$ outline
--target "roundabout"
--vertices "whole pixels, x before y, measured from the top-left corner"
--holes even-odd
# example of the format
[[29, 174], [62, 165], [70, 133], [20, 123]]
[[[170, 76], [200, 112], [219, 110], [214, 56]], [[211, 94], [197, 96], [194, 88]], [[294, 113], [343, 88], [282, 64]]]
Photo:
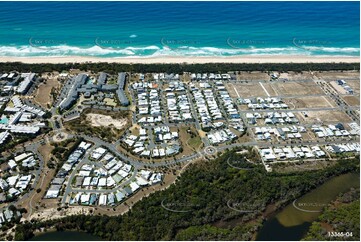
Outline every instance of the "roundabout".
[[217, 149], [214, 147], [212, 146], [208, 146], [204, 148], [204, 152], [206, 155], [210, 155], [211, 156], [216, 154], [217, 153]]
[[52, 138], [53, 141], [56, 142], [61, 142], [67, 139], [68, 138], [68, 134], [66, 132], [60, 131], [61, 132], [57, 132]]

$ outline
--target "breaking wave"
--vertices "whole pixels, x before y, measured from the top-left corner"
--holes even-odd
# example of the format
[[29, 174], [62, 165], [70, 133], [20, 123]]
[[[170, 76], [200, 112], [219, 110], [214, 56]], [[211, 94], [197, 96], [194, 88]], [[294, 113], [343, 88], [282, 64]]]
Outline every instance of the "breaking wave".
[[131, 46], [124, 48], [106, 48], [98, 46], [82, 47], [65, 45], [51, 46], [34, 46], [24, 45], [22, 46], [0, 46], [0, 55], [5, 56], [22, 57], [35, 56], [39, 57], [44, 56], [86, 56], [109, 57], [144, 57], [167, 56], [228, 56], [251, 55], [345, 55], [357, 56], [360, 52], [360, 48], [348, 47], [327, 47], [307, 46], [295, 47], [297, 46], [283, 47], [278, 47], [258, 48], [254, 47], [246, 48], [227, 48], [205, 47], [201, 47], [183, 46], [175, 48], [153, 45], [141, 47]]

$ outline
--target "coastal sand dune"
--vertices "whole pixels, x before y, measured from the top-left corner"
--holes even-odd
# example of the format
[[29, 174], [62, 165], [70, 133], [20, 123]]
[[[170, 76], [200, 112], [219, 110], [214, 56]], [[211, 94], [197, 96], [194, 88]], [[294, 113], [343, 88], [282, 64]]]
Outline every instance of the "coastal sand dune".
[[331, 63], [333, 62], [338, 63], [342, 62], [347, 63], [360, 62], [360, 57], [354, 56], [293, 56], [289, 55], [285, 56], [278, 55], [262, 56], [258, 55], [256, 56], [243, 56], [221, 57], [174, 57], [170, 56], [148, 57], [127, 57], [111, 58], [89, 57], [74, 56], [60, 57], [0, 57], [0, 62], [10, 62], [37, 63], [81, 63], [90, 62], [94, 63], [101, 62], [132, 64], [142, 63], [143, 64], [166, 63], [189, 63], [187, 64], [197, 63], [201, 64], [208, 63]]

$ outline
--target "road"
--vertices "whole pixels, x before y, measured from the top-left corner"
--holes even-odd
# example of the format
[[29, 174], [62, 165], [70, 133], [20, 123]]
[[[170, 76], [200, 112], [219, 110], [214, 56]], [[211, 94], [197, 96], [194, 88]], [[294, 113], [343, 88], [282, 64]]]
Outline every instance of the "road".
[[[94, 144], [86, 153], [83, 158], [76, 166], [68, 177], [66, 187], [62, 199], [62, 204], [65, 204], [70, 194], [74, 192], [92, 192], [96, 193], [115, 192], [121, 187], [127, 186], [134, 179], [137, 174], [138, 170], [146, 167], [155, 169], [161, 167], [166, 167], [189, 162], [207, 156], [207, 152], [203, 150], [193, 153], [193, 154], [176, 159], [151, 163], [134, 159], [122, 153], [117, 150], [120, 140], [118, 140], [114, 143], [105, 142], [99, 138], [86, 135], [80, 135], [86, 140]], [[91, 189], [73, 188], [71, 184], [81, 166], [85, 164], [91, 164], [102, 165], [88, 159], [90, 153], [95, 147], [103, 146], [123, 161], [132, 165], [133, 169], [130, 177], [125, 179], [118, 185], [110, 189]], [[298, 82], [309, 83], [314, 82], [321, 87], [324, 93], [320, 94], [296, 95], [281, 95], [276, 97], [281, 98], [295, 98], [302, 97], [327, 96], [334, 100], [338, 107], [306, 108], [289, 109], [277, 110], [238, 110], [243, 119], [245, 113], [285, 112], [320, 111], [342, 111], [355, 121], [359, 121], [359, 117], [353, 112], [359, 110], [359, 107], [347, 105], [341, 94], [338, 94], [328, 83], [321, 80], [300, 80], [292, 82]], [[249, 146], [262, 148], [271, 147], [279, 147], [293, 145], [314, 145], [341, 144], [350, 141], [340, 138], [335, 138], [331, 140], [303, 141], [302, 140], [290, 142], [282, 141], [271, 143], [261, 142], [255, 141], [253, 136], [252, 141], [241, 143], [226, 144], [214, 147], [218, 153], [225, 150], [243, 146]], [[41, 173], [44, 169], [44, 159], [38, 151], [41, 141], [28, 144], [25, 149], [34, 153], [39, 158], [39, 169], [34, 171], [34, 179], [32, 185], [33, 190], [23, 196], [12, 204], [18, 204], [29, 198], [34, 196], [36, 186], [40, 181], [40, 177]], [[53, 124], [53, 130], [52, 135], [65, 131], [62, 122], [62, 115], [58, 115], [56, 111], [56, 107], [64, 97], [67, 89], [73, 84], [69, 81], [63, 88], [57, 102], [51, 109], [53, 116], [49, 121]], [[161, 105], [164, 111], [162, 115], [164, 123], [150, 126], [148, 125], [143, 126], [147, 129], [149, 135], [152, 136], [150, 128], [162, 126], [179, 127], [179, 124], [173, 123], [169, 123], [167, 116], [167, 106], [162, 87], [160, 90], [160, 97]], [[194, 121], [185, 123], [188, 125], [194, 125], [198, 131], [202, 129], [189, 85], [185, 91], [190, 104], [190, 108]], [[215, 97], [223, 115], [227, 118], [227, 113], [217, 92]], [[209, 140], [205, 137], [201, 137], [205, 147], [209, 147]], [[29, 200], [29, 215], [32, 211], [32, 199]], [[136, 123], [137, 116], [134, 112], [132, 118], [133, 123]], [[243, 124], [249, 129], [259, 126], [249, 126], [247, 122]], [[49, 143], [50, 135], [42, 137]], [[299, 126], [310, 127], [314, 124], [303, 124]], [[262, 83], [269, 83], [269, 81], [261, 80], [259, 82], [263, 87]], [[228, 81], [232, 85], [241, 81]], [[133, 101], [136, 100], [134, 93], [131, 92]], [[118, 110], [129, 110], [129, 108], [122, 107]], [[359, 137], [356, 137], [353, 142], [359, 142]], [[75, 137], [72, 134], [68, 134], [68, 138]], [[249, 130], [249, 134], [253, 135], [253, 131]], [[213, 89], [215, 83], [211, 82]], [[276, 127], [282, 127], [281, 124]], [[41, 184], [45, 181], [43, 178]]]

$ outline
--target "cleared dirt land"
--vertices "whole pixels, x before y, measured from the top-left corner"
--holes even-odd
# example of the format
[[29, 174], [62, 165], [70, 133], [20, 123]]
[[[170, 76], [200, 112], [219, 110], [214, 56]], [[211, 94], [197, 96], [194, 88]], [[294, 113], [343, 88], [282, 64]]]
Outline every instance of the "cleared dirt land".
[[[70, 120], [71, 121], [64, 122], [64, 126], [67, 131], [71, 131], [77, 134], [81, 133], [87, 135], [92, 135], [100, 138], [108, 142], [112, 142], [119, 138], [129, 125], [129, 112], [125, 111], [114, 112], [105, 110], [91, 109], [85, 109], [78, 118]], [[95, 114], [93, 115], [88, 116], [88, 114]], [[125, 123], [124, 119], [128, 119]]]
[[289, 81], [309, 80], [313, 80], [313, 78], [312, 74], [308, 72], [298, 73], [290, 71], [291, 72], [285, 73], [278, 73], [279, 75], [279, 79], [287, 79]]
[[313, 82], [276, 82], [272, 85], [277, 89], [278, 95], [293, 95], [297, 96], [304, 95], [317, 94], [321, 94], [323, 93], [322, 89]]
[[318, 77], [319, 79], [330, 80], [334, 80], [345, 79], [347, 82], [347, 79], [359, 79], [359, 77], [360, 73], [356, 71], [339, 72], [333, 71], [327, 71], [325, 72], [315, 72], [313, 73], [315, 77]]
[[305, 116], [301, 113], [296, 113], [296, 115], [301, 123], [311, 124], [315, 123], [319, 123], [322, 122], [326, 124], [336, 124], [340, 122], [342, 123], [346, 122], [350, 122], [352, 121], [344, 112], [340, 111], [332, 111], [327, 110], [327, 111], [307, 111], [308, 117], [303, 117]]
[[354, 96], [350, 95], [351, 96], [343, 96], [343, 98], [349, 106], [358, 106], [360, 105], [360, 101], [359, 97]]
[[45, 81], [47, 82], [45, 83], [40, 84], [35, 95], [35, 102], [42, 106], [42, 107], [47, 108], [47, 104], [51, 104], [53, 102], [53, 98], [52, 97], [51, 92], [53, 88], [56, 89], [60, 88], [60, 84], [57, 79], [56, 77], [51, 77]]
[[87, 115], [86, 113], [87, 120], [89, 120], [92, 126], [97, 127], [107, 127], [112, 125], [113, 126], [118, 129], [120, 129], [124, 128], [127, 124], [128, 119], [114, 119], [110, 116], [100, 114], [88, 113]]
[[[262, 87], [259, 82], [253, 82], [251, 83], [227, 83], [226, 86], [229, 93], [231, 97], [236, 98], [238, 98], [238, 96], [239, 95], [241, 98], [260, 97], [267, 97], [266, 93]], [[237, 91], [238, 93], [238, 95], [237, 96]]]
[[360, 81], [358, 80], [351, 80], [353, 81], [348, 80], [347, 83], [347, 85], [351, 87], [354, 91], [354, 93], [358, 93], [359, 95], [360, 91]]
[[237, 80], [257, 81], [265, 80], [269, 80], [270, 78], [270, 77], [267, 73], [263, 72], [239, 72], [241, 73], [237, 74]]
[[338, 85], [336, 81], [331, 81], [330, 84], [337, 92], [341, 94], [345, 94], [347, 93], [346, 91], [342, 86]]
[[274, 88], [272, 83], [262, 83], [263, 86], [266, 90], [270, 96], [278, 96], [278, 94], [275, 88]]
[[317, 96], [313, 97], [307, 97], [291, 98], [287, 98], [283, 99], [286, 104], [288, 104], [291, 109], [296, 108], [315, 108], [330, 107], [334, 107], [335, 104], [334, 103], [329, 97], [325, 96]]

